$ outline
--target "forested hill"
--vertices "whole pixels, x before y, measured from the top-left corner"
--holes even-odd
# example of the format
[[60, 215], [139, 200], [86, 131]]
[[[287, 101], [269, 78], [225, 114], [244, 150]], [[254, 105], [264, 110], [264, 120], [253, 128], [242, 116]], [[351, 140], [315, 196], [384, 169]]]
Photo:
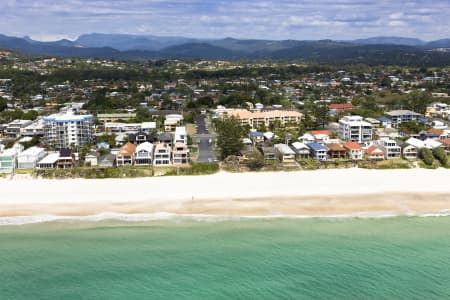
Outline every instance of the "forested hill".
[[[285, 60], [301, 60], [309, 62], [340, 64], [356, 63], [392, 65], [431, 66], [450, 66], [450, 40], [446, 39], [427, 43], [408, 39], [399, 39], [399, 43], [404, 43], [410, 45], [401, 45], [394, 43], [395, 38], [384, 38], [349, 41], [334, 41], [330, 40], [308, 41], [285, 40], [281, 41], [255, 40], [242, 40], [230, 38], [215, 40], [201, 40], [178, 38], [160, 40], [156, 37], [135, 40], [134, 46], [141, 49], [119, 50], [108, 45], [115, 43], [118, 47], [127, 41], [130, 36], [120, 36], [120, 40], [114, 41], [114, 36], [98, 37], [102, 40], [96, 43], [95, 39], [86, 37], [75, 41], [64, 40], [51, 42], [40, 42], [27, 38], [10, 37], [0, 34], [0, 48], [10, 49], [28, 55], [50, 56], [128, 60], [169, 59], [213, 59], [236, 60], [266, 59]], [[89, 44], [88, 47], [79, 41]], [[168, 47], [161, 48], [163, 44]]]

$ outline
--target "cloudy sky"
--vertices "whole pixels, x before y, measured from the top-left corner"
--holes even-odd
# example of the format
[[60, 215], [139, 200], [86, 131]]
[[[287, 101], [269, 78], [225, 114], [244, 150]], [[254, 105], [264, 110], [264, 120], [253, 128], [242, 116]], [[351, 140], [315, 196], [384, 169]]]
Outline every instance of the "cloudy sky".
[[105, 0], [0, 0], [0, 33], [8, 35], [23, 36], [27, 35], [39, 40], [53, 40], [63, 38], [73, 39], [84, 32], [144, 34], [206, 38], [234, 37], [239, 38], [289, 39], [350, 39], [377, 36], [396, 36], [415, 37], [427, 40], [450, 38], [450, 0], [305, 0], [282, 0], [272, 1], [248, 0]]

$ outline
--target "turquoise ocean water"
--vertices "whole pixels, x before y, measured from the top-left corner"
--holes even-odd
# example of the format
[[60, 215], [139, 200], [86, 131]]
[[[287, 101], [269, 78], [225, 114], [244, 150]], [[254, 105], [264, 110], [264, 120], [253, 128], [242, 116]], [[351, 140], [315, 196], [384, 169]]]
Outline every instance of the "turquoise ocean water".
[[247, 219], [218, 221], [172, 220], [139, 222], [104, 221], [98, 222], [67, 221], [15, 226], [0, 226], [0, 299], [301, 299], [450, 299], [450, 217], [399, 217], [379, 219]]

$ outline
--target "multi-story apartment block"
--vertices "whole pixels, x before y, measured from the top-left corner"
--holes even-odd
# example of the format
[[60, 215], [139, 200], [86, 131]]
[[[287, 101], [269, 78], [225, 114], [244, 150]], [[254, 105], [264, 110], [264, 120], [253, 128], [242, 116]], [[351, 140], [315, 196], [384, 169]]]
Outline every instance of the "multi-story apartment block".
[[160, 143], [160, 144], [155, 145], [154, 152], [154, 156], [153, 165], [156, 166], [172, 165], [172, 160], [171, 158], [172, 154], [172, 150], [170, 146], [168, 144], [164, 143]]
[[55, 114], [44, 118], [44, 139], [45, 143], [54, 147], [57, 149], [69, 148], [72, 146], [82, 146], [93, 142], [94, 138], [93, 115], [75, 115], [71, 113], [67, 113], [65, 114]]
[[259, 128], [263, 126], [267, 127], [276, 122], [280, 122], [280, 125], [284, 126], [290, 123], [297, 124], [302, 120], [303, 114], [299, 112], [295, 111], [287, 111], [279, 110], [256, 112], [251, 112], [247, 110], [243, 109], [225, 109], [220, 111], [219, 110], [219, 115], [237, 118], [243, 126], [247, 125], [251, 128], [255, 129]]
[[185, 165], [189, 163], [189, 154], [187, 146], [184, 143], [180, 142], [175, 142], [173, 149], [173, 165]]
[[94, 117], [91, 115], [75, 115], [71, 113], [64, 114], [55, 114], [44, 118], [44, 139], [45, 143], [54, 147], [57, 149], [69, 148], [72, 146], [82, 146], [93, 142], [94, 138], [94, 128], [93, 121]]
[[370, 142], [373, 137], [373, 125], [368, 122], [364, 121], [361, 116], [346, 116], [339, 121], [339, 136], [342, 140], [347, 141], [356, 142], [360, 144], [364, 144]]
[[388, 115], [391, 120], [392, 126], [392, 127], [397, 128], [400, 124], [409, 122], [414, 121], [416, 122], [420, 120], [420, 119], [424, 116], [420, 114], [409, 110], [392, 110], [394, 111], [387, 112], [386, 115]]
[[386, 159], [389, 159], [400, 158], [401, 154], [401, 147], [399, 146], [398, 145], [396, 141], [388, 138], [383, 138], [379, 140], [378, 139], [377, 144], [381, 150], [383, 150]]

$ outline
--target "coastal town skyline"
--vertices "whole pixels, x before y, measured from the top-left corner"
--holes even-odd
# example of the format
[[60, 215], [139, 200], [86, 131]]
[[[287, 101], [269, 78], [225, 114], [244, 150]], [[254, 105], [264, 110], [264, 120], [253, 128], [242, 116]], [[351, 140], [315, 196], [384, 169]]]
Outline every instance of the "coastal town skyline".
[[[183, 1], [143, 1], [139, 0], [127, 1], [95, 1], [73, 0], [60, 3], [49, 0], [30, 1], [10, 0], [0, 4], [3, 17], [0, 21], [3, 34], [19, 36], [29, 36], [34, 39], [44, 41], [63, 39], [75, 39], [80, 35], [93, 32], [166, 36], [181, 36], [193, 38], [223, 38], [228, 37], [252, 39], [270, 39], [279, 40], [286, 39], [307, 40], [327, 39], [342, 40], [364, 38], [378, 36], [399, 36], [417, 38], [428, 41], [448, 37], [450, 4], [446, 1], [436, 1], [425, 3], [418, 1], [401, 1], [394, 3], [386, 1], [369, 2], [365, 1], [292, 1], [288, 0], [278, 1]], [[29, 26], [29, 19], [33, 19], [33, 27]]]

